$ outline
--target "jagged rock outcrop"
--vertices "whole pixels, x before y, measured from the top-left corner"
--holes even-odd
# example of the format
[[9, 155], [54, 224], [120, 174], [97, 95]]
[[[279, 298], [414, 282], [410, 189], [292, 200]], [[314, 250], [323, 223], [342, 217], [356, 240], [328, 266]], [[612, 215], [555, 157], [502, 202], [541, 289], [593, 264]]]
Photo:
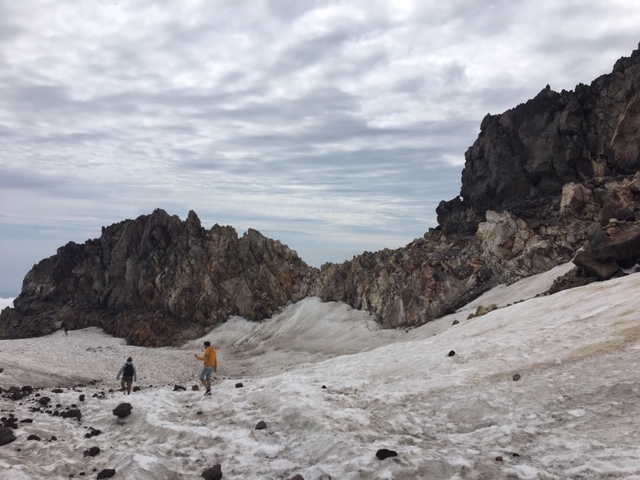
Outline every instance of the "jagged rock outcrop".
[[[472, 290], [484, 263], [475, 257], [478, 249], [465, 242], [446, 243], [435, 231], [427, 239], [416, 240], [405, 248], [372, 253], [367, 252], [346, 263], [325, 265], [310, 292], [324, 300], [343, 301], [354, 307], [376, 313], [385, 328], [416, 326], [441, 315], [452, 303], [452, 299], [461, 299], [466, 290]], [[491, 277], [491, 272], [486, 272], [486, 278]]]
[[313, 295], [327, 301], [342, 301], [375, 314], [385, 328], [415, 327], [450, 312], [500, 283], [510, 283], [575, 258], [580, 274], [555, 284], [555, 290], [625, 273], [640, 261], [640, 151], [640, 49], [615, 63], [612, 73], [569, 92], [556, 93], [547, 86], [535, 98], [500, 115], [486, 115], [478, 139], [466, 153], [460, 196], [437, 206], [438, 226], [403, 248], [359, 255], [344, 264], [325, 264], [320, 271], [308, 266], [285, 246], [251, 229], [239, 239], [233, 228], [216, 226], [206, 231], [193, 211], [184, 222], [161, 211], [106, 227], [101, 236], [82, 245], [70, 243], [34, 267], [25, 277], [21, 294], [14, 302], [15, 309], [5, 309], [0, 315], [0, 338], [47, 334], [63, 320], [70, 329], [94, 325], [137, 345], [164, 345], [196, 337], [234, 314], [255, 320], [271, 316], [280, 306]]
[[529, 206], [522, 200], [558, 196], [567, 183], [584, 183], [599, 177], [635, 174], [640, 168], [640, 48], [628, 58], [621, 58], [615, 65], [611, 74], [601, 76], [589, 86], [581, 84], [573, 91], [554, 92], [547, 86], [535, 98], [500, 115], [487, 115], [481, 123], [481, 132], [477, 140], [466, 152], [460, 197], [440, 204], [438, 208], [438, 221], [446, 230], [457, 231], [462, 227], [470, 229], [469, 220], [483, 215], [486, 210], [508, 209], [518, 216]]
[[360, 255], [348, 262], [337, 265], [331, 264], [323, 266], [320, 274], [309, 293], [327, 301], [334, 300], [346, 302], [355, 308], [367, 310], [376, 314], [385, 328], [393, 328], [418, 326], [452, 311], [500, 283], [511, 283], [521, 278], [548, 270], [554, 266], [571, 260], [574, 251], [579, 248], [586, 235], [572, 235], [568, 241], [550, 243], [550, 238], [563, 229], [563, 220], [557, 213], [555, 221], [536, 233], [521, 220], [506, 212], [489, 212], [477, 234], [447, 236], [441, 229], [433, 229], [404, 248]]
[[593, 228], [584, 247], [575, 257], [574, 263], [586, 274], [600, 280], [605, 280], [613, 277], [626, 270], [635, 270], [640, 262], [640, 224], [634, 223], [620, 222], [614, 219], [603, 229], [598, 226]]
[[[417, 325], [448, 312], [499, 283], [509, 283], [570, 260], [586, 244], [595, 225], [607, 226], [612, 220], [633, 226], [639, 212], [640, 177], [635, 174], [640, 168], [640, 49], [616, 63], [612, 73], [596, 79], [590, 86], [580, 85], [572, 92], [555, 93], [548, 87], [532, 100], [500, 115], [486, 115], [478, 139], [467, 152], [460, 197], [441, 202], [437, 209], [439, 227], [402, 249], [364, 254], [340, 265], [325, 266], [310, 292], [326, 300], [335, 299], [375, 312], [387, 328]], [[607, 278], [622, 271], [621, 263], [628, 266], [637, 256], [627, 251], [627, 259], [609, 259], [609, 269], [597, 278]], [[595, 274], [578, 261], [586, 276]], [[600, 260], [590, 254], [590, 264]], [[608, 229], [607, 239], [617, 234]]]
[[251, 229], [239, 239], [233, 228], [217, 226], [206, 231], [193, 211], [184, 222], [162, 210], [156, 210], [151, 214], [103, 228], [102, 237], [81, 244], [70, 243], [58, 249], [57, 254], [40, 262], [24, 278], [21, 295], [14, 300], [15, 309], [5, 309], [0, 316], [0, 333], [4, 338], [30, 336], [51, 332], [63, 321], [71, 329], [97, 325], [109, 333], [125, 338], [131, 343], [151, 346], [167, 344], [199, 334], [235, 314], [255, 321], [268, 317], [287, 302], [300, 300], [306, 296], [315, 272], [287, 247]]
[[546, 240], [529, 228], [525, 222], [506, 211], [500, 212], [486, 211], [486, 221], [479, 224], [477, 234], [480, 239], [483, 256], [496, 269], [502, 267], [519, 276], [525, 276], [546, 271], [554, 267], [558, 261], [558, 255], [554, 255], [553, 246]]

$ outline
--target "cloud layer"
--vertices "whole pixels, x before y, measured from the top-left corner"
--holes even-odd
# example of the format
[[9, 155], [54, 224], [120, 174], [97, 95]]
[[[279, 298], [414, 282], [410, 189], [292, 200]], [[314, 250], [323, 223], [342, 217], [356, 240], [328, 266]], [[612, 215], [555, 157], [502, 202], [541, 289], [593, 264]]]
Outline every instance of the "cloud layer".
[[162, 208], [183, 218], [194, 209], [207, 229], [215, 223], [233, 225], [240, 233], [251, 227], [292, 247], [311, 265], [342, 261], [364, 251], [401, 247], [434, 226], [436, 205], [458, 195], [465, 150], [474, 142], [485, 113], [499, 113], [529, 99], [549, 83], [554, 90], [569, 89], [609, 72], [618, 57], [628, 56], [639, 42], [640, 4], [634, 1], [592, 2], [424, 1], [380, 2], [189, 1], [157, 3], [118, 0], [76, 3], [41, 1], [0, 3], [0, 245], [1, 295], [14, 296], [30, 267], [69, 241], [81, 242], [100, 236], [100, 227]]

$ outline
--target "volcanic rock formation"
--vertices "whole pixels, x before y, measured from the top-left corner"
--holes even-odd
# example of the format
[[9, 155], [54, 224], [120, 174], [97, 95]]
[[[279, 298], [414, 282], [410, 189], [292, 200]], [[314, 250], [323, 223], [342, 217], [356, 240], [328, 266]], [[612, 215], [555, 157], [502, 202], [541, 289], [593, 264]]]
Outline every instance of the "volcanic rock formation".
[[312, 295], [327, 301], [342, 301], [375, 314], [385, 328], [402, 328], [420, 325], [459, 307], [499, 283], [509, 283], [574, 259], [578, 269], [573, 278], [558, 282], [556, 289], [632, 272], [640, 256], [640, 224], [636, 224], [640, 206], [640, 48], [616, 63], [612, 72], [572, 91], [553, 92], [548, 86], [533, 99], [500, 115], [486, 115], [478, 138], [466, 153], [460, 197], [440, 203], [437, 209], [439, 226], [403, 248], [364, 253], [343, 264], [326, 264], [319, 270], [308, 266], [290, 248], [251, 229], [239, 238], [232, 227], [203, 228], [194, 211], [184, 221], [161, 210], [104, 228], [100, 238], [61, 247], [55, 255], [38, 263], [26, 276], [14, 309], [4, 309], [0, 315], [0, 338], [11, 338], [47, 334], [64, 321], [69, 328], [99, 327], [134, 344], [150, 346], [173, 344], [198, 336], [235, 314], [256, 321], [270, 316], [282, 306]]
[[249, 230], [240, 239], [233, 228], [217, 226], [206, 231], [193, 211], [184, 222], [162, 210], [156, 210], [152, 214], [121, 222], [103, 229], [102, 236], [80, 245], [72, 242], [58, 249], [56, 255], [41, 261], [25, 276], [21, 293], [14, 301], [15, 309], [4, 309], [0, 319], [0, 332], [4, 338], [38, 335], [51, 332], [63, 321], [71, 329], [97, 325], [110, 334], [126, 338], [132, 344], [158, 346], [198, 336], [234, 314], [256, 321], [270, 316], [280, 307], [305, 297], [314, 273], [294, 252], [280, 242], [268, 239], [255, 230]]

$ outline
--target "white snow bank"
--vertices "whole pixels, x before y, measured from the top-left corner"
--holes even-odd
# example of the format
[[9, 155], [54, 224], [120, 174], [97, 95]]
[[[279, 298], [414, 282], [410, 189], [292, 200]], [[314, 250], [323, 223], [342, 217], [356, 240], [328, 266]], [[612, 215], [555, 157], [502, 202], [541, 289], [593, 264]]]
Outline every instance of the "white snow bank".
[[[35, 395], [17, 403], [0, 397], [2, 411], [34, 422], [19, 424], [16, 441], [0, 448], [0, 477], [12, 480], [90, 476], [104, 468], [116, 468], [118, 479], [197, 478], [209, 466], [220, 462], [225, 479], [289, 479], [298, 473], [308, 480], [324, 478], [355, 479], [491, 479], [639, 478], [640, 456], [637, 434], [640, 430], [640, 298], [640, 274], [522, 301], [523, 284], [500, 289], [493, 302], [508, 306], [466, 321], [467, 310], [405, 333], [379, 330], [369, 317], [340, 304], [324, 304], [313, 298], [289, 307], [272, 319], [254, 325], [236, 317], [207, 335], [219, 349], [221, 360], [212, 398], [191, 390], [201, 366], [192, 353], [202, 351], [201, 338], [181, 348], [147, 349], [129, 346], [94, 329], [55, 334], [37, 339], [0, 341], [0, 387], [29, 384], [47, 387], [37, 392], [65, 408], [77, 403], [83, 414], [81, 423], [33, 410]], [[115, 373], [128, 355], [133, 357], [140, 374], [141, 391], [128, 396], [107, 389], [117, 387]], [[549, 286], [549, 277], [540, 276], [530, 280], [527, 296], [534, 297]], [[132, 416], [118, 421], [111, 412], [122, 400], [132, 403]], [[70, 385], [91, 380], [98, 384], [52, 393], [52, 385]], [[394, 449], [399, 455], [381, 462], [374, 455], [379, 448]], [[97, 457], [84, 457], [82, 452], [93, 445], [102, 448]], [[85, 438], [90, 427], [102, 430], [99, 436]], [[175, 384], [186, 385], [187, 391], [172, 391]], [[258, 421], [265, 421], [267, 429], [255, 430]], [[92, 397], [99, 391], [107, 392], [104, 398]], [[26, 440], [31, 433], [43, 440]], [[454, 326], [452, 318], [464, 318]]]

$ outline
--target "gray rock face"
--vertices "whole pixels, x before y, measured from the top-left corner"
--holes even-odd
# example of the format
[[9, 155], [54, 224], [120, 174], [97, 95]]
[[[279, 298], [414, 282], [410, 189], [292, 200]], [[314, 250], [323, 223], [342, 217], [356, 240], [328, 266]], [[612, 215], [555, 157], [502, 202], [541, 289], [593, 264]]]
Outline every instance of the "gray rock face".
[[51, 332], [63, 321], [71, 329], [95, 325], [136, 345], [159, 346], [199, 334], [234, 315], [256, 320], [268, 317], [282, 305], [305, 297], [316, 270], [308, 266], [289, 248], [251, 229], [240, 239], [233, 228], [217, 226], [206, 231], [193, 211], [184, 222], [157, 209], [153, 214], [118, 223], [104, 229], [100, 238], [87, 241], [82, 245], [70, 243], [58, 250], [57, 254], [40, 262], [25, 277], [21, 294], [14, 300], [15, 310], [6, 309], [0, 318], [0, 334], [4, 337], [29, 336]]
[[447, 235], [440, 229], [430, 231], [404, 248], [364, 254], [340, 265], [329, 264], [322, 267], [320, 274], [309, 293], [327, 301], [343, 301], [354, 307], [375, 313], [384, 327], [391, 328], [418, 326], [455, 310], [479, 295], [501, 283], [510, 283], [524, 277], [545, 271], [554, 266], [571, 260], [572, 254], [580, 245], [579, 238], [586, 239], [586, 233], [571, 236], [572, 245], [563, 237], [564, 243], [552, 242], [565, 227], [566, 221], [557, 214], [548, 216], [546, 225], [538, 227], [536, 233], [523, 221], [507, 213], [490, 212], [487, 219], [473, 235]]
[[[594, 225], [608, 226], [611, 219], [632, 225], [639, 211], [640, 176], [635, 174], [640, 168], [640, 108], [640, 49], [617, 62], [611, 74], [600, 77], [589, 86], [579, 85], [574, 92], [555, 93], [547, 87], [534, 99], [500, 115], [489, 115], [482, 121], [480, 137], [467, 152], [460, 197], [439, 204], [437, 210], [439, 227], [402, 249], [363, 254], [344, 264], [324, 266], [310, 292], [326, 300], [339, 300], [376, 313], [385, 327], [405, 327], [418, 325], [449, 312], [499, 283], [509, 283], [571, 260], [579, 249], [589, 244], [587, 238]], [[636, 256], [627, 249], [626, 258], [613, 260], [606, 270], [608, 277], [621, 271], [618, 261], [630, 264]], [[614, 237], [618, 234], [608, 227], [605, 237]]]
[[547, 86], [535, 98], [500, 115], [487, 115], [482, 122], [480, 135], [466, 153], [460, 198], [440, 204], [438, 212], [440, 225], [453, 230], [459, 228], [459, 221], [470, 215], [481, 215], [488, 209], [503, 209], [508, 203], [525, 199], [560, 194], [564, 185], [571, 182], [582, 182], [595, 177], [633, 174], [639, 170], [640, 161], [640, 48], [628, 58], [622, 58], [615, 65], [611, 74], [601, 76], [589, 86], [581, 84], [573, 91], [554, 92]]

